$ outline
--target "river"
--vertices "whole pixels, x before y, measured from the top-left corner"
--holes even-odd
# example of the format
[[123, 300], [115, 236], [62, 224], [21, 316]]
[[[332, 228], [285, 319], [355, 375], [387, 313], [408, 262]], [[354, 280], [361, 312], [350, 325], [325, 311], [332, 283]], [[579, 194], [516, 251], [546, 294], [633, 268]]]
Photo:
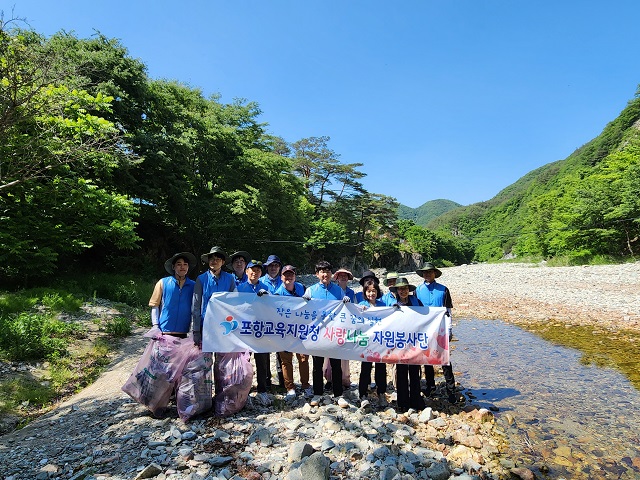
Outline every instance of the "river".
[[[463, 392], [473, 405], [494, 409], [497, 422], [503, 426], [510, 445], [508, 467], [511, 460], [518, 466], [528, 467], [540, 478], [561, 479], [600, 479], [607, 478], [640, 479], [640, 392], [636, 375], [640, 375], [640, 359], [637, 355], [638, 344], [632, 339], [628, 342], [607, 335], [586, 337], [583, 331], [574, 331], [563, 325], [545, 327], [545, 336], [563, 340], [565, 345], [572, 345], [578, 337], [590, 338], [593, 345], [583, 350], [562, 346], [558, 340], [552, 342], [514, 325], [499, 321], [460, 319], [454, 329], [456, 339], [452, 360], [457, 381], [465, 388]], [[593, 352], [615, 351], [627, 362], [598, 361]]]

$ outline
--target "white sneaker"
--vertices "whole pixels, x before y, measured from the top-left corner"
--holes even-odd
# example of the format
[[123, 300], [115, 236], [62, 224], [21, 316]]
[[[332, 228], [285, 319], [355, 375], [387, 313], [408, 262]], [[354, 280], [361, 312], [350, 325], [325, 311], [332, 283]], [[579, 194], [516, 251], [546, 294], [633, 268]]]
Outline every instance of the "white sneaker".
[[256, 394], [255, 398], [257, 403], [264, 406], [268, 406], [272, 404], [272, 402], [269, 396], [266, 392], [261, 392]]
[[349, 403], [344, 397], [340, 396], [337, 400], [337, 405], [342, 408], [347, 409], [345, 408], [349, 408], [350, 404]]
[[312, 387], [307, 387], [309, 388], [304, 389], [304, 396], [308, 398], [312, 398], [314, 396]]
[[289, 391], [288, 389], [286, 396], [285, 395], [285, 400], [290, 401], [296, 398], [296, 392], [294, 389], [290, 389]]
[[362, 396], [360, 399], [360, 407], [363, 408], [364, 408], [370, 405], [370, 401], [368, 400], [367, 396]]

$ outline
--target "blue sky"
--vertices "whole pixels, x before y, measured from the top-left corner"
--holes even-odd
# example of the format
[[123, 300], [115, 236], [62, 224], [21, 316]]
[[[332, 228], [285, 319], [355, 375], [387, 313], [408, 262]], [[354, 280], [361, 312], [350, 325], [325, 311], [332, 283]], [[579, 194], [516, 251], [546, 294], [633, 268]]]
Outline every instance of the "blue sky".
[[6, 16], [25, 17], [33, 29], [48, 36], [62, 29], [86, 38], [98, 31], [107, 36], [119, 38], [132, 55], [147, 64], [149, 77], [173, 79], [201, 89], [207, 96], [218, 92], [225, 103], [241, 97], [259, 103], [269, 132], [292, 142], [309, 136], [330, 136], [330, 146], [345, 163], [363, 162], [367, 190], [392, 196], [412, 208], [432, 199], [445, 198], [465, 205], [487, 200], [531, 170], [567, 156], [601, 132], [633, 98], [640, 83], [639, 36], [640, 1], [542, 0], [408, 0], [403, 2], [348, 0], [263, 0], [155, 1], [140, 0], [97, 2], [82, 0], [1, 0], [0, 7]]

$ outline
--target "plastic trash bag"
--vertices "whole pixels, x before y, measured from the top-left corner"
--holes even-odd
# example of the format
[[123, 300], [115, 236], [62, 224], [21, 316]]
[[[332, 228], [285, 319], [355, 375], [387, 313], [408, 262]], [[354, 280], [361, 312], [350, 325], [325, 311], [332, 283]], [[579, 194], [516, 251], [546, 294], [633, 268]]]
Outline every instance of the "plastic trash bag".
[[182, 339], [168, 335], [160, 335], [151, 339], [138, 363], [127, 381], [121, 389], [139, 403], [146, 406], [154, 415], [160, 414], [167, 406], [176, 382], [179, 378], [185, 363], [188, 349], [194, 343], [189, 339]]
[[250, 352], [241, 352], [239, 353], [222, 353], [216, 354], [214, 368], [214, 372], [216, 395], [214, 399], [214, 411], [217, 416], [226, 417], [234, 414], [240, 411], [246, 404], [253, 381], [253, 367], [250, 361]]
[[182, 421], [186, 422], [194, 416], [207, 411], [212, 408], [212, 372], [213, 354], [208, 352], [203, 352], [193, 344], [187, 357], [178, 386], [176, 394], [176, 401], [178, 414]]

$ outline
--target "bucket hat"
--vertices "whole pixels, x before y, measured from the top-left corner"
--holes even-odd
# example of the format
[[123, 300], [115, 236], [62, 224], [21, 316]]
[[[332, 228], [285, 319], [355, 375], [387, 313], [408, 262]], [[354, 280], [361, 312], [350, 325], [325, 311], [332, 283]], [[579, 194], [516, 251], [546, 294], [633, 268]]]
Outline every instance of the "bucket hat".
[[348, 277], [349, 280], [353, 280], [353, 274], [348, 270], [344, 268], [339, 268], [333, 275], [333, 281], [337, 281], [337, 277], [339, 273], [346, 273]]
[[374, 281], [379, 284], [379, 280], [377, 276], [372, 271], [368, 270], [362, 274], [362, 276], [359, 281], [360, 285], [363, 285], [365, 280], [368, 278], [373, 278]]
[[263, 265], [266, 267], [273, 263], [277, 263], [281, 265], [282, 267], [282, 262], [278, 256], [276, 255], [269, 255], [269, 256]]
[[232, 264], [236, 257], [242, 257], [245, 261], [246, 265], [247, 264], [251, 261], [251, 255], [246, 251], [237, 251], [231, 255], [228, 264], [230, 265]]
[[221, 247], [217, 246], [213, 246], [209, 252], [201, 255], [201, 260], [204, 264], [208, 263], [209, 259], [213, 254], [217, 254], [223, 257], [223, 258], [226, 262], [227, 255], [222, 249]]
[[398, 273], [394, 272], [391, 272], [387, 273], [386, 277], [383, 281], [383, 285], [386, 286], [388, 286], [388, 281], [391, 279], [395, 279], [397, 282], [398, 277]]
[[422, 277], [423, 276], [423, 272], [430, 270], [434, 270], [435, 272], [435, 278], [439, 278], [442, 274], [442, 272], [438, 269], [431, 263], [429, 262], [425, 262], [422, 267], [416, 270], [416, 274]]
[[417, 288], [413, 285], [409, 284], [408, 280], [404, 277], [400, 277], [394, 286], [389, 287], [389, 290], [394, 293], [396, 293], [398, 288], [401, 287], [409, 287], [409, 292], [414, 292]]
[[189, 252], [181, 252], [173, 255], [172, 257], [165, 261], [164, 266], [165, 270], [171, 275], [174, 275], [173, 267], [178, 258], [182, 258], [186, 259], [189, 266], [188, 273], [197, 265], [197, 261], [195, 256]]

